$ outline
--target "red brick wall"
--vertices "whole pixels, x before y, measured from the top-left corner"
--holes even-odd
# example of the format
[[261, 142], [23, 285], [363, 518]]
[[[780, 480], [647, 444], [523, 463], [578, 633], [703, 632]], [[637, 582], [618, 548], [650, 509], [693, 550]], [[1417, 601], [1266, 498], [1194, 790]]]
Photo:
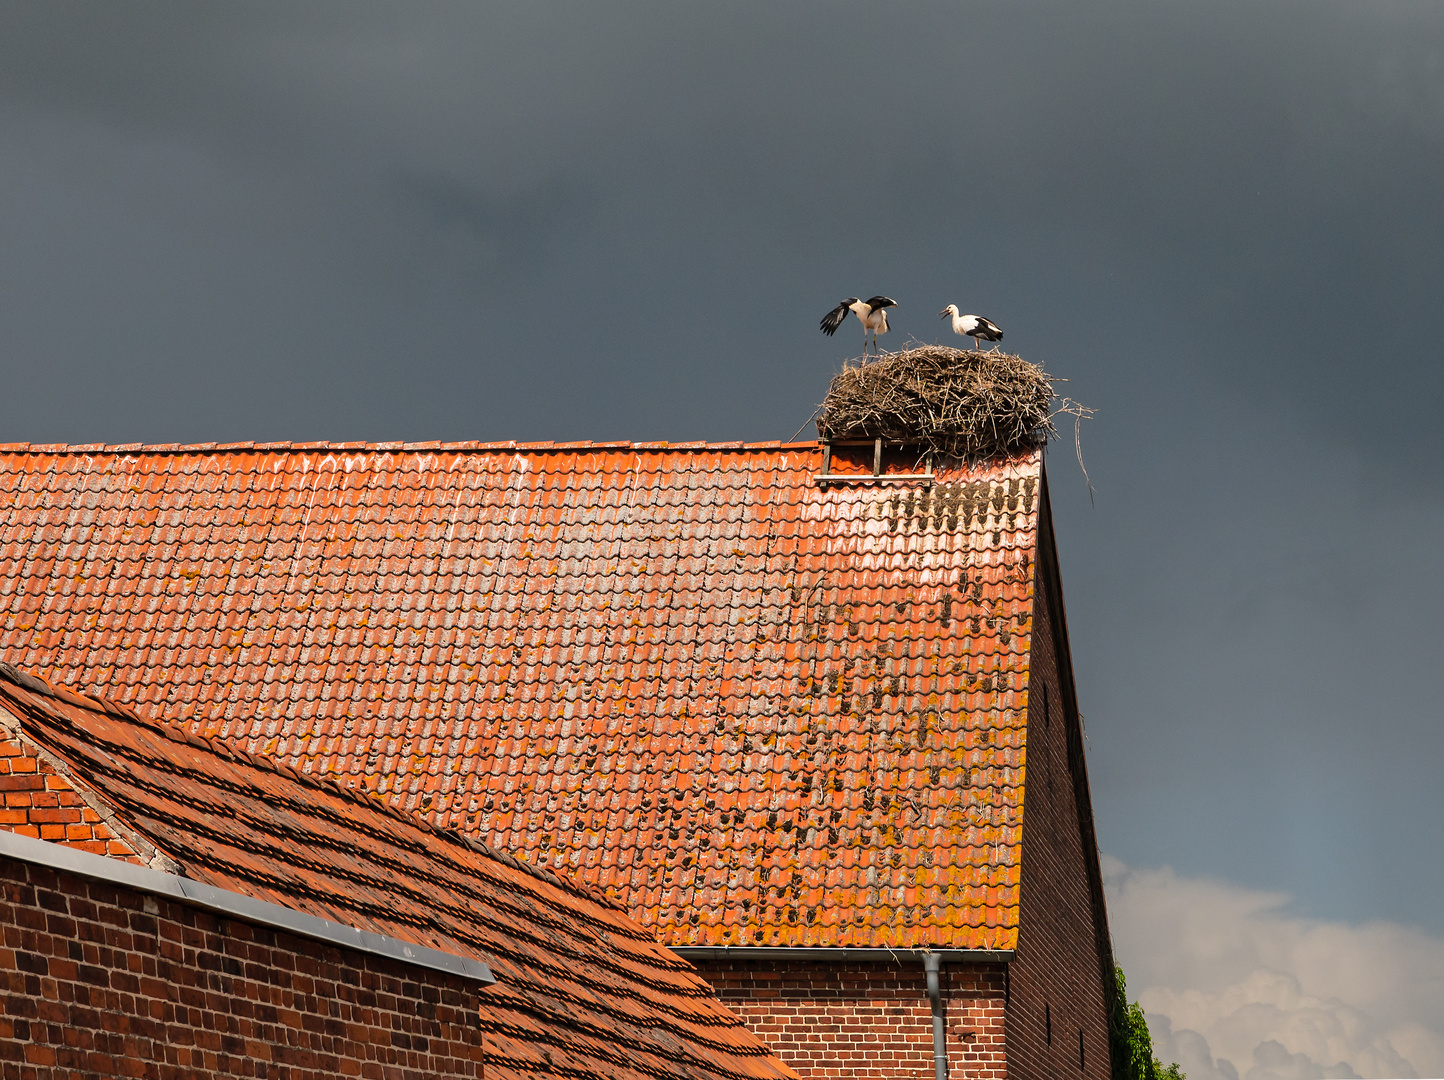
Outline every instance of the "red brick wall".
[[1082, 815], [1089, 815], [1080, 728], [1058, 659], [1061, 629], [1051, 621], [1061, 615], [1045, 504], [1035, 600], [1030, 666], [1021, 860], [1020, 930], [1015, 958], [1010, 966], [1007, 1016], [1010, 1080], [1071, 1077], [1103, 1080], [1110, 1075], [1105, 998], [1096, 919], [1101, 917], [1101, 891], [1095, 894], [1091, 823], [1084, 829]]
[[[922, 963], [825, 963], [727, 960], [696, 962], [699, 970], [723, 1003], [736, 1012], [767, 1045], [807, 1080], [845, 1077], [860, 1080], [931, 1080], [934, 1074], [931, 1011]], [[1004, 1046], [1004, 977], [1002, 965], [943, 965], [942, 980], [951, 1079], [1001, 1080], [1006, 1074]]]
[[356, 1078], [398, 1080], [481, 1076], [481, 1034], [477, 1023], [478, 987], [460, 979], [216, 916], [172, 901], [14, 860], [0, 861], [0, 1075], [9, 1080], [77, 1078], [82, 1076]]
[[26, 747], [0, 732], [0, 795], [4, 798], [0, 812], [0, 829], [138, 863], [143, 862], [125, 841], [112, 833], [96, 811], [84, 802], [68, 781]]

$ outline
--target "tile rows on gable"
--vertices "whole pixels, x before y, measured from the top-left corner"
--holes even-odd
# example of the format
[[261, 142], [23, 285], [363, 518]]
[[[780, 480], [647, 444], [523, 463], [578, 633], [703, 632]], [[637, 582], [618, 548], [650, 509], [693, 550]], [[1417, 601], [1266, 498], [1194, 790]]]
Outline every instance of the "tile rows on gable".
[[1023, 744], [1040, 466], [1038, 455], [941, 472], [931, 487], [816, 486], [820, 450], [815, 445], [463, 447], [431, 446], [0, 452], [0, 481], [11, 505], [0, 517], [5, 563], [0, 649], [22, 649], [30, 665], [103, 685], [119, 700], [196, 718], [205, 732], [279, 758], [312, 775], [360, 780], [437, 822], [519, 852], [606, 891], [671, 944], [1012, 947], [1016, 933]]

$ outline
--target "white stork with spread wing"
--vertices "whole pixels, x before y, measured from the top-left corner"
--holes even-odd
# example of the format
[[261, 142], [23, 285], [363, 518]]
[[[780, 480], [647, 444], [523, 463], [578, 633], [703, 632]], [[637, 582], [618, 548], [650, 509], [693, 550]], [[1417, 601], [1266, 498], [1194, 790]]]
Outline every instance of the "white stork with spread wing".
[[855, 314], [864, 326], [864, 354], [866, 353], [868, 332], [872, 332], [874, 353], [877, 354], [877, 334], [888, 332], [889, 328], [886, 308], [897, 306], [896, 302], [887, 297], [879, 295], [863, 301], [855, 297], [845, 299], [822, 319], [820, 328], [827, 336], [832, 336], [844, 320], [849, 311]]

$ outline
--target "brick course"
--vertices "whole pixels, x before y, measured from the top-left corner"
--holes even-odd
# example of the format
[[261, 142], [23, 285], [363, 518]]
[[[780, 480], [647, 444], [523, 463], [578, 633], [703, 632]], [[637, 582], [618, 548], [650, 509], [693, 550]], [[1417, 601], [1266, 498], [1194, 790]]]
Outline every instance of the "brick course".
[[61, 775], [31, 747], [0, 732], [0, 823], [0, 828], [22, 835], [59, 843], [93, 853], [123, 859], [140, 865], [144, 862], [124, 839], [115, 835], [94, 808], [88, 805], [67, 779]]
[[[724, 1003], [805, 1080], [846, 1077], [867, 1080], [930, 1080], [934, 1075], [931, 1010], [922, 963], [827, 963], [780, 960], [703, 960], [696, 965]], [[1006, 986], [1003, 965], [943, 965], [941, 978], [946, 1019], [950, 1077], [954, 1080], [1002, 1080], [1006, 1075], [1004, 996]]]
[[285, 1077], [289, 1080], [354, 1077], [364, 1080], [410, 1080], [482, 1076], [482, 1035], [478, 1023], [478, 987], [466, 980], [218, 916], [146, 893], [12, 860], [0, 861], [0, 1076], [7, 1080], [58, 1080], [83, 1077]]

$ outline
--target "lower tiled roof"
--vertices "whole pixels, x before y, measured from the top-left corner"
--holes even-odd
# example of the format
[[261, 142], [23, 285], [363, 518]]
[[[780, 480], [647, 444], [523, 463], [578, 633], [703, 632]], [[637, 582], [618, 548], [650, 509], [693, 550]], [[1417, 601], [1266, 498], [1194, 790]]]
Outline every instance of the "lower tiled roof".
[[152, 841], [175, 873], [341, 923], [486, 962], [499, 982], [482, 994], [481, 1024], [487, 1032], [485, 1074], [492, 1080], [515, 1077], [700, 1078], [782, 1077], [794, 1075], [723, 1007], [692, 969], [604, 898], [512, 858], [438, 829], [363, 791], [305, 777], [287, 767], [141, 717], [124, 707], [0, 671], [0, 705], [20, 722], [21, 737], [58, 762], [76, 790]]

